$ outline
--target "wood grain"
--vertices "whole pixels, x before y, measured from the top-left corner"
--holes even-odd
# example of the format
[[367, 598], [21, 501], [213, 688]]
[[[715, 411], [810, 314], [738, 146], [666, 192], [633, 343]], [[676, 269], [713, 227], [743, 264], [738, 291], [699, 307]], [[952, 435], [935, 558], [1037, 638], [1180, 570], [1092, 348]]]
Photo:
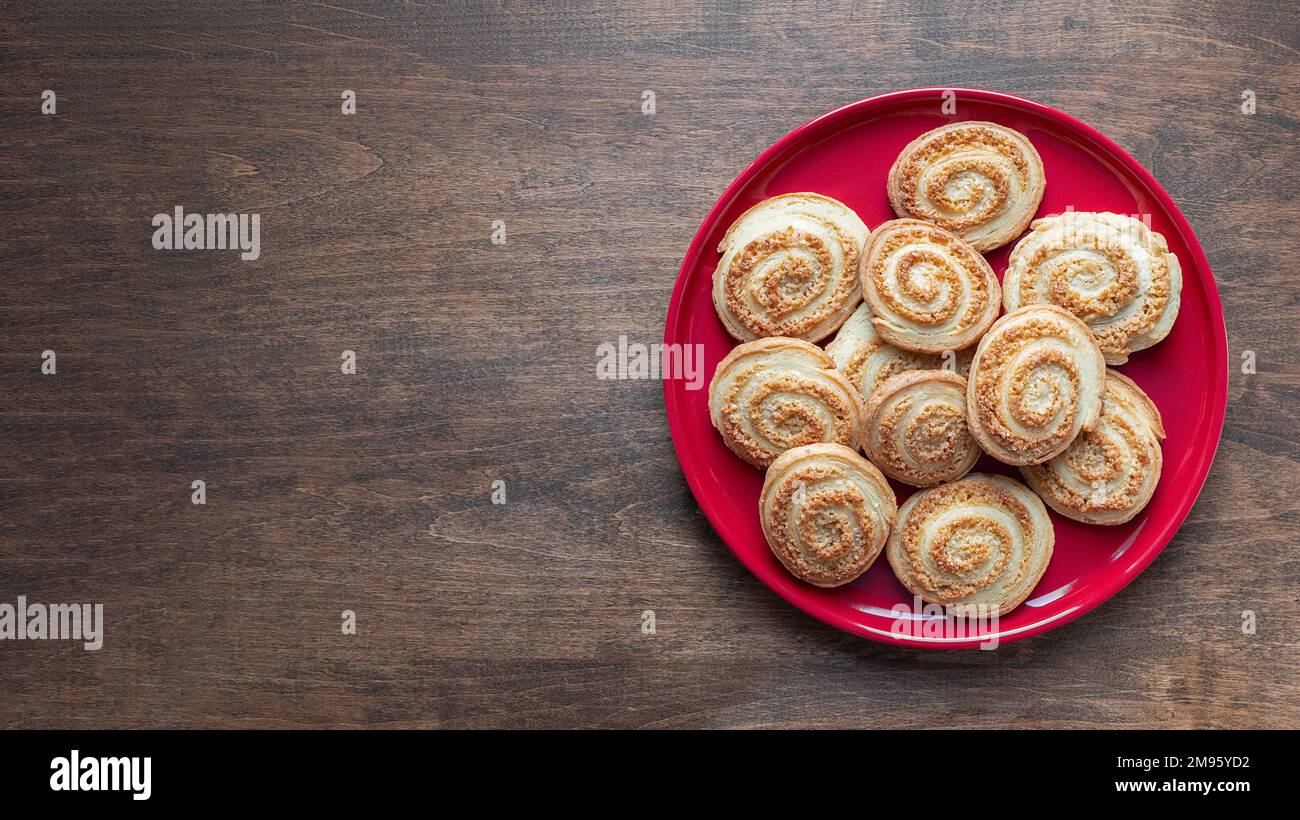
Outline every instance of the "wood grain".
[[[9, 4], [0, 14], [1, 366], [0, 600], [103, 601], [108, 632], [100, 652], [58, 642], [0, 643], [0, 727], [548, 727], [845, 726], [884, 727], [1296, 727], [1300, 722], [1296, 544], [1300, 539], [1300, 370], [1296, 144], [1300, 37], [1292, 3], [1167, 0], [1104, 7], [1050, 0], [1020, 14], [986, 3], [608, 5], [361, 3], [84, 4], [61, 1]], [[833, 631], [787, 606], [736, 563], [702, 517], [675, 463], [659, 383], [595, 381], [596, 346], [619, 337], [659, 340], [676, 269], [699, 222], [734, 175], [785, 131], [832, 108], [887, 89], [967, 84], [1015, 92], [1071, 112], [1114, 138], [1157, 176], [1195, 227], [1219, 280], [1233, 360], [1256, 350], [1258, 373], [1232, 372], [1229, 414], [1217, 462], [1193, 515], [1161, 558], [1110, 603], [1062, 629], [997, 651], [926, 654], [882, 647]], [[157, 252], [150, 245], [150, 217], [180, 204], [193, 211], [260, 211], [263, 255]], [[40, 115], [41, 90], [57, 91], [58, 115]], [[341, 635], [341, 610], [359, 613], [359, 634]], [[58, 352], [57, 376], [39, 374], [42, 350]], [[193, 479], [207, 481], [207, 506], [189, 503]], [[340, 114], [342, 90], [357, 91], [357, 115]], [[342, 350], [358, 352], [357, 375], [340, 373]], [[642, 610], [656, 611], [657, 635], [640, 633]], [[1257, 93], [1257, 114], [1240, 112], [1242, 89]], [[1241, 634], [1244, 609], [1258, 613], [1258, 633]], [[656, 115], [640, 113], [644, 89], [657, 92]], [[507, 245], [488, 240], [496, 219], [507, 223]], [[506, 481], [508, 504], [489, 501], [496, 479]]]

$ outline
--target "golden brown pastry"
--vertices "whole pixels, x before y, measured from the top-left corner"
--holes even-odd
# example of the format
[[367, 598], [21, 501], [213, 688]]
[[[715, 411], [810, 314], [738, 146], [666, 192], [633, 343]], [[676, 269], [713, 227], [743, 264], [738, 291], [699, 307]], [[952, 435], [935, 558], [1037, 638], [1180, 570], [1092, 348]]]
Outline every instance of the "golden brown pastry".
[[974, 347], [937, 355], [902, 350], [885, 342], [873, 328], [870, 308], [865, 303], [860, 305], [841, 327], [826, 351], [834, 360], [836, 368], [854, 384], [865, 401], [880, 383], [896, 374], [913, 370], [949, 370], [963, 376], [967, 373], [974, 354]]
[[1123, 364], [1132, 352], [1150, 347], [1168, 336], [1179, 310], [1182, 283], [1181, 268], [1164, 237], [1136, 218], [1110, 213], [1071, 212], [1033, 221], [1032, 230], [1012, 250], [1003, 282], [1003, 297], [1009, 313], [1026, 304], [1047, 303], [1058, 305], [1084, 321], [1092, 329], [1109, 364]]
[[713, 299], [716, 311], [730, 335], [742, 342], [763, 337], [786, 336], [817, 342], [834, 332], [854, 308], [861, 295], [857, 272], [861, 251], [870, 230], [852, 210], [839, 201], [815, 193], [788, 193], [762, 201], [745, 212], [733, 223], [718, 246], [721, 257], [713, 275]]
[[879, 470], [852, 449], [838, 444], [815, 444], [789, 449], [773, 462], [767, 471], [760, 499], [760, 516], [765, 537], [776, 558], [795, 576], [816, 586], [831, 587], [847, 584], [865, 572], [877, 558], [896, 519], [897, 507], [893, 492]]
[[1000, 247], [1018, 236], [1031, 221], [1042, 200], [1045, 187], [1044, 167], [1037, 151], [1023, 134], [991, 122], [971, 121], [946, 125], [921, 135], [906, 146], [893, 164], [888, 179], [888, 196], [897, 215], [927, 220], [960, 236], [981, 252]]
[[1050, 305], [1031, 305], [1001, 317], [980, 342], [968, 376], [967, 415], [972, 432], [984, 450], [1006, 464], [1021, 465], [1042, 463], [1064, 451], [1081, 431], [1092, 430], [1098, 421], [1105, 378], [1105, 363], [1095, 337], [1084, 323], [1060, 308]]
[[1091, 524], [1116, 525], [1129, 521], [1148, 503], [1160, 478], [1162, 466], [1161, 442], [1165, 436], [1160, 413], [1154, 404], [1132, 380], [1116, 371], [1108, 371], [1100, 419], [1096, 429], [1081, 434], [1063, 453], [1041, 465], [1022, 467], [1021, 471], [1027, 482], [1051, 508], [1068, 518]]
[[836, 443], [857, 447], [863, 405], [853, 385], [835, 369], [831, 358], [816, 345], [797, 339], [776, 337], [756, 340], [737, 346], [720, 362], [709, 387], [710, 418], [729, 449], [754, 466], [767, 467], [779, 454], [793, 447], [816, 443]]
[[978, 607], [980, 616], [1004, 615], [1025, 600], [1040, 580], [1053, 554], [1054, 528], [1042, 501], [1023, 484], [1002, 476], [974, 473], [960, 480], [915, 493], [901, 507], [886, 551], [887, 559], [900, 582], [922, 600], [951, 607]]
[[889, 477], [914, 486], [930, 486], [958, 479], [972, 469], [982, 452], [970, 432], [966, 419], [966, 380], [960, 375], [942, 370], [910, 371], [891, 377], [876, 389], [868, 400], [863, 418], [862, 445], [867, 457]]
[[1002, 297], [998, 280], [987, 260], [958, 236], [929, 223], [913, 219], [898, 219], [881, 224], [871, 233], [864, 251], [861, 272], [863, 296], [873, 315], [873, 325], [881, 337], [894, 346], [911, 351], [939, 354], [947, 350], [957, 350], [973, 345], [997, 318]]

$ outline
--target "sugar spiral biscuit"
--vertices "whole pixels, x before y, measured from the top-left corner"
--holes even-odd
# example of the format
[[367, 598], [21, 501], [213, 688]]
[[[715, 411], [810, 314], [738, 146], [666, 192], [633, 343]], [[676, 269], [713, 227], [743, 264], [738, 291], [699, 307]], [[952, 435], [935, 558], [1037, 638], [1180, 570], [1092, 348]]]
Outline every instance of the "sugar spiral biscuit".
[[854, 384], [865, 402], [877, 386], [892, 376], [912, 370], [949, 370], [963, 376], [967, 375], [975, 347], [937, 355], [903, 350], [887, 343], [873, 328], [870, 308], [864, 302], [844, 323], [826, 350], [835, 362], [836, 368]]
[[877, 468], [853, 450], [839, 444], [815, 444], [787, 450], [768, 467], [760, 499], [760, 516], [764, 535], [775, 556], [795, 576], [818, 587], [841, 586], [857, 578], [871, 566], [881, 551], [898, 514], [894, 494]]
[[1148, 396], [1129, 378], [1115, 371], [1108, 371], [1100, 419], [1096, 429], [1081, 434], [1063, 453], [1041, 465], [1021, 467], [1021, 471], [1027, 482], [1052, 509], [1069, 518], [1090, 524], [1117, 525], [1131, 520], [1150, 501], [1160, 477], [1162, 466], [1161, 442], [1165, 436], [1160, 413]]
[[966, 380], [960, 375], [942, 370], [918, 370], [899, 374], [888, 379], [875, 390], [867, 402], [863, 419], [862, 446], [868, 458], [888, 476], [914, 486], [930, 486], [958, 479], [972, 469], [982, 452], [966, 422]]
[[896, 215], [923, 219], [958, 234], [981, 253], [1001, 246], [1018, 236], [1032, 219], [1041, 202], [1045, 187], [1044, 167], [1038, 152], [1023, 134], [991, 122], [969, 121], [942, 126], [919, 136], [905, 147], [888, 173], [888, 195]]
[[897, 219], [879, 225], [869, 237], [861, 265], [863, 298], [872, 312], [874, 329], [888, 342], [903, 349], [934, 354], [969, 347], [990, 327], [1000, 311], [1002, 296], [997, 277], [985, 258], [960, 237], [935, 225], [915, 219]]
[[1065, 310], [1051, 305], [1031, 305], [1001, 317], [979, 343], [968, 378], [967, 417], [973, 434], [985, 451], [1007, 464], [1022, 465], [1042, 463], [1064, 451], [1081, 431], [1094, 429], [1099, 416], [1106, 369], [1100, 348], [1088, 327]]
[[753, 466], [766, 467], [781, 453], [793, 447], [817, 443], [835, 443], [857, 447], [863, 404], [852, 384], [836, 370], [830, 357], [816, 345], [797, 339], [778, 337], [756, 340], [736, 346], [719, 364], [709, 387], [709, 406], [712, 425], [719, 430], [727, 447]]
[[1054, 545], [1054, 528], [1043, 502], [1024, 485], [1003, 476], [973, 473], [958, 481], [917, 492], [902, 505], [886, 550], [887, 560], [901, 584], [924, 601], [952, 607], [975, 607], [983, 615], [1004, 615], [1025, 600], [1041, 578], [1051, 558]]
[[1150, 347], [1168, 336], [1179, 311], [1182, 282], [1181, 268], [1176, 256], [1169, 251], [1165, 238], [1134, 217], [1110, 213], [1071, 212], [1033, 221], [1032, 230], [1012, 250], [1003, 282], [1003, 297], [1008, 312], [1033, 302], [1059, 305], [1084, 321], [1093, 331], [1109, 364], [1123, 364], [1132, 352]]
[[763, 337], [783, 336], [818, 341], [834, 332], [854, 308], [861, 294], [857, 272], [861, 251], [870, 230], [849, 207], [831, 198], [807, 192], [786, 194], [762, 201], [745, 212], [732, 224], [717, 248], [722, 255], [713, 275], [713, 303], [729, 334], [742, 342]]

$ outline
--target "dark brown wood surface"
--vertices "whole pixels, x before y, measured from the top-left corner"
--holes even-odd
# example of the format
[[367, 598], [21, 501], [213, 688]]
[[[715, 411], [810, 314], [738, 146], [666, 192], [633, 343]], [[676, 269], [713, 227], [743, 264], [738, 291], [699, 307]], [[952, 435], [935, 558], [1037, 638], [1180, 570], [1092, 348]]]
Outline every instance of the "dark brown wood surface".
[[[1012, 14], [1008, 4], [627, 4], [217, 3], [45, 3], [0, 10], [0, 378], [0, 600], [103, 601], [107, 636], [98, 653], [69, 642], [0, 642], [0, 726], [9, 727], [1095, 727], [1297, 727], [1300, 723], [1298, 630], [1300, 402], [1297, 139], [1300, 39], [1293, 2], [1038, 3]], [[1062, 108], [1106, 132], [1153, 172], [1189, 217], [1218, 276], [1233, 361], [1255, 350], [1257, 374], [1231, 373], [1227, 427], [1209, 483], [1179, 536], [1138, 580], [1098, 610], [1052, 633], [991, 652], [923, 653], [883, 647], [834, 631], [786, 605], [734, 560], [700, 513], [674, 459], [659, 383], [596, 381], [596, 347], [607, 340], [660, 340], [671, 286], [693, 233], [725, 185], [766, 146], [802, 121], [886, 89], [967, 84], [1017, 93]], [[232, 252], [169, 253], [152, 249], [150, 218], [179, 204], [193, 211], [260, 212], [262, 258], [240, 262]], [[207, 505], [190, 504], [192, 480], [207, 481]], [[42, 90], [57, 92], [57, 115], [40, 114]], [[358, 613], [358, 634], [342, 635], [340, 612]], [[358, 373], [340, 373], [342, 351], [357, 351]], [[57, 351], [57, 375], [40, 374], [45, 349]], [[356, 115], [340, 113], [343, 90], [356, 90]], [[656, 635], [641, 634], [642, 610], [656, 612]], [[493, 220], [506, 222], [507, 244], [491, 244]], [[493, 481], [506, 481], [507, 504], [491, 504]], [[1242, 634], [1242, 611], [1256, 612], [1257, 633]], [[655, 115], [641, 113], [642, 91], [657, 94]], [[1242, 91], [1256, 93], [1257, 113], [1242, 114]]]

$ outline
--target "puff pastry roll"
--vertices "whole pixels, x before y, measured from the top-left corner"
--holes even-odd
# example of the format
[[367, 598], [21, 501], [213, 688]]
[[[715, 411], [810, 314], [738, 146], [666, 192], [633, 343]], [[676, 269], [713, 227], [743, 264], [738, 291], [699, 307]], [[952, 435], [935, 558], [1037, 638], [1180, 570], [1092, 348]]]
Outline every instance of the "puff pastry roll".
[[921, 370], [903, 373], [892, 377], [879, 386], [867, 401], [863, 419], [862, 446], [868, 458], [888, 476], [914, 486], [930, 486], [959, 479], [972, 469], [982, 452], [966, 422], [966, 380], [958, 374], [942, 370]]
[[963, 376], [969, 372], [969, 366], [974, 354], [974, 347], [938, 355], [903, 350], [887, 343], [874, 329], [870, 307], [864, 303], [860, 305], [841, 327], [835, 337], [825, 348], [834, 361], [836, 368], [854, 384], [865, 402], [878, 385], [893, 375], [914, 370], [949, 370]]
[[894, 494], [877, 468], [853, 450], [838, 444], [813, 444], [788, 450], [773, 462], [767, 471], [760, 499], [760, 518], [765, 537], [776, 558], [795, 576], [811, 584], [823, 587], [841, 586], [857, 578], [871, 566], [883, 548], [898, 514]]
[[1024, 478], [1049, 506], [1065, 517], [1090, 524], [1117, 525], [1131, 520], [1150, 501], [1160, 477], [1162, 466], [1161, 442], [1165, 436], [1160, 413], [1148, 396], [1129, 378], [1115, 371], [1108, 371], [1100, 419], [1096, 429], [1081, 434], [1062, 454], [1043, 464], [1021, 468]]
[[1031, 305], [1001, 317], [979, 343], [968, 378], [967, 417], [973, 434], [985, 451], [1007, 464], [1022, 465], [1043, 463], [1064, 451], [1081, 431], [1093, 430], [1100, 414], [1106, 370], [1102, 353], [1093, 334], [1083, 322], [1061, 308], [1050, 305]]
[[730, 335], [742, 342], [763, 337], [783, 336], [819, 341], [834, 332], [854, 308], [861, 295], [857, 272], [861, 251], [870, 230], [852, 210], [839, 201], [815, 193], [789, 193], [768, 199], [750, 208], [732, 224], [717, 248], [722, 255], [713, 275], [713, 300], [717, 313]]
[[1153, 346], [1168, 335], [1178, 314], [1182, 283], [1181, 266], [1162, 235], [1149, 229], [1140, 219], [1111, 213], [1070, 212], [1032, 222], [1032, 231], [1013, 248], [1003, 280], [1003, 297], [1008, 312], [1027, 304], [1050, 303], [1064, 308], [1087, 323], [1093, 331], [1109, 364], [1123, 364], [1132, 352]]
[[861, 265], [863, 296], [872, 314], [874, 328], [887, 342], [905, 350], [935, 354], [965, 348], [975, 343], [995, 320], [1001, 308], [1002, 295], [997, 278], [986, 259], [958, 236], [926, 222], [912, 219], [898, 219], [881, 224], [870, 234]]
[[820, 348], [803, 340], [776, 337], [756, 340], [736, 346], [719, 364], [709, 387], [709, 406], [712, 425], [720, 432], [727, 447], [753, 466], [764, 467], [789, 448], [816, 443], [837, 443], [857, 448], [863, 404], [854, 386], [834, 368], [834, 361]]
[[946, 125], [921, 135], [906, 146], [893, 164], [888, 179], [888, 197], [898, 216], [923, 219], [958, 234], [981, 253], [1001, 246], [1017, 237], [1031, 221], [1043, 198], [1045, 179], [1042, 160], [1031, 142], [1021, 133], [990, 122], [970, 121]]
[[886, 552], [888, 561], [900, 582], [921, 600], [950, 607], [975, 606], [981, 615], [1006, 614], [1026, 599], [1041, 578], [1051, 558], [1054, 544], [1054, 528], [1043, 502], [1024, 485], [1003, 476], [973, 473], [958, 481], [915, 493], [900, 508], [896, 525], [890, 537]]

